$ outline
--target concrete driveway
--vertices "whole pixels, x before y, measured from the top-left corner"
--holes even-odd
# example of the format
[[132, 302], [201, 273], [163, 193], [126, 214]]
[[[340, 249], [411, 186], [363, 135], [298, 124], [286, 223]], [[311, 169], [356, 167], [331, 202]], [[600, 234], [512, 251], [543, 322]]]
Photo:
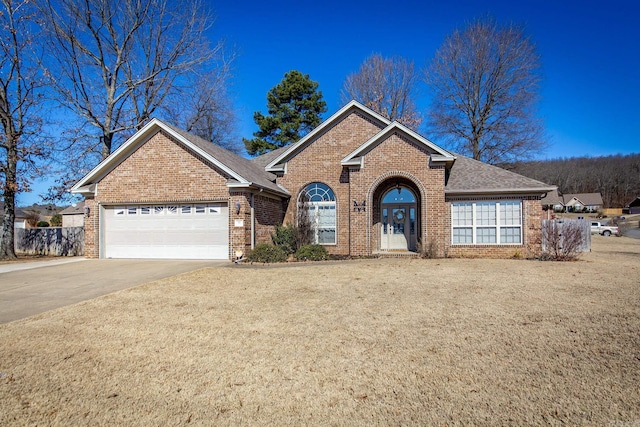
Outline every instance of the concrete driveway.
[[627, 231], [625, 235], [625, 236], [633, 238], [640, 239], [640, 228], [632, 228], [628, 230]]
[[164, 260], [121, 260], [107, 259], [99, 260], [77, 259], [63, 259], [55, 261], [11, 264], [0, 265], [0, 324], [20, 319], [61, 307], [140, 285], [152, 281], [207, 267], [230, 264], [228, 261]]

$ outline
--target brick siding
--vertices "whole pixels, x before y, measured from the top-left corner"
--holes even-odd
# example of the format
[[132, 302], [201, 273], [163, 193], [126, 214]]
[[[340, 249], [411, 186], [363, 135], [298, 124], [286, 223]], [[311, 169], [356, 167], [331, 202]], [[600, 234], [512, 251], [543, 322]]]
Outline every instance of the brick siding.
[[275, 226], [282, 224], [284, 212], [284, 201], [257, 194], [254, 198], [255, 226], [255, 242], [256, 244], [272, 242], [271, 236], [275, 231]]
[[[290, 191], [294, 202], [306, 184], [313, 182], [321, 182], [330, 186], [335, 193], [337, 212], [337, 244], [326, 246], [330, 253], [342, 255], [365, 256], [378, 252], [380, 246], [380, 218], [379, 205], [384, 192], [397, 183], [411, 187], [420, 200], [418, 211], [422, 213], [419, 223], [420, 241], [432, 238], [441, 240], [447, 237], [446, 226], [447, 213], [444, 198], [444, 168], [439, 166], [433, 167], [429, 165], [429, 153], [422, 147], [394, 133], [364, 155], [364, 168], [351, 167], [346, 169], [340, 163], [342, 159], [380, 131], [380, 127], [356, 113], [352, 113], [314, 140], [309, 147], [288, 161], [286, 174], [277, 181]], [[295, 217], [296, 203], [290, 203], [284, 221], [293, 222]], [[366, 203], [366, 210], [357, 212], [353, 208], [353, 201]]]
[[317, 137], [302, 151], [288, 161], [287, 168], [288, 173], [278, 178], [277, 182], [286, 188], [292, 195], [286, 211], [284, 223], [295, 223], [297, 203], [300, 192], [309, 184], [313, 182], [321, 182], [329, 186], [333, 191], [336, 197], [336, 215], [337, 227], [336, 244], [325, 246], [330, 253], [338, 255], [350, 255], [350, 245], [349, 221], [351, 217], [352, 199], [350, 192], [352, 188], [341, 164], [342, 159], [376, 134], [382, 129], [358, 113], [352, 113]]

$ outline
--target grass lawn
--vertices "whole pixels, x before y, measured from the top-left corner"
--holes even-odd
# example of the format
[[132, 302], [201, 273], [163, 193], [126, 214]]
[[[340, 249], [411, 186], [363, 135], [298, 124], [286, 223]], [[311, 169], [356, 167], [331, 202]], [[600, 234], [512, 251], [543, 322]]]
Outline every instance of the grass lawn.
[[266, 266], [231, 266], [196, 271], [0, 326], [0, 425], [449, 425], [640, 425], [640, 239], [593, 236], [593, 250], [579, 261], [562, 263], [513, 260], [446, 259], [430, 260], [370, 260]]

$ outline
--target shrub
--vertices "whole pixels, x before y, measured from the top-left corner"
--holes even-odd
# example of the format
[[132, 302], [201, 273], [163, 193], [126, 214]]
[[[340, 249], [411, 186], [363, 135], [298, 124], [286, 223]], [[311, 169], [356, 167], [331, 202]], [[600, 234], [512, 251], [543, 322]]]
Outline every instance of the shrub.
[[40, 220], [40, 216], [37, 212], [31, 211], [26, 211], [25, 218], [27, 222], [27, 224], [31, 227], [37, 227]]
[[247, 258], [249, 262], [272, 263], [283, 262], [287, 260], [287, 255], [283, 249], [278, 246], [271, 245], [271, 244], [264, 243], [256, 245], [254, 249], [248, 253]]
[[287, 255], [295, 253], [297, 247], [296, 242], [296, 227], [290, 224], [286, 225], [278, 225], [275, 229], [275, 233], [271, 233], [271, 237], [274, 245], [281, 248]]
[[329, 255], [325, 247], [317, 244], [311, 245], [304, 245], [299, 248], [295, 254], [295, 258], [299, 260], [320, 261], [329, 259]]
[[311, 218], [309, 214], [309, 205], [305, 195], [300, 200], [297, 207], [296, 216], [295, 236], [296, 242], [296, 249], [298, 249], [305, 245], [309, 245], [313, 243], [314, 230], [314, 226]]
[[37, 223], [37, 227], [48, 227], [51, 225], [48, 222], [44, 221], [40, 221]]
[[548, 260], [565, 261], [575, 260], [588, 245], [589, 234], [589, 230], [583, 227], [588, 227], [588, 223], [579, 220], [573, 221], [544, 221], [542, 229], [543, 247], [543, 253], [539, 259], [544, 261]]
[[438, 242], [434, 239], [428, 239], [424, 245], [418, 242], [418, 252], [422, 258], [431, 259], [438, 258], [438, 248], [439, 250]]
[[58, 227], [62, 226], [62, 215], [60, 214], [56, 214], [52, 216], [50, 222], [51, 226], [56, 227]]

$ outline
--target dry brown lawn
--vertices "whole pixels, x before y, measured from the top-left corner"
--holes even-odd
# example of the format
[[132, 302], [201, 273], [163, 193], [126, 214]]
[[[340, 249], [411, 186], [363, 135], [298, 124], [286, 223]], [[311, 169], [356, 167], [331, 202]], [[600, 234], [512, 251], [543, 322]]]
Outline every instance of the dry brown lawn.
[[583, 256], [581, 261], [560, 263], [519, 260], [369, 260], [276, 266], [233, 266], [200, 270], [0, 326], [0, 425], [427, 425], [581, 425], [640, 426], [640, 239], [593, 237], [593, 252]]

